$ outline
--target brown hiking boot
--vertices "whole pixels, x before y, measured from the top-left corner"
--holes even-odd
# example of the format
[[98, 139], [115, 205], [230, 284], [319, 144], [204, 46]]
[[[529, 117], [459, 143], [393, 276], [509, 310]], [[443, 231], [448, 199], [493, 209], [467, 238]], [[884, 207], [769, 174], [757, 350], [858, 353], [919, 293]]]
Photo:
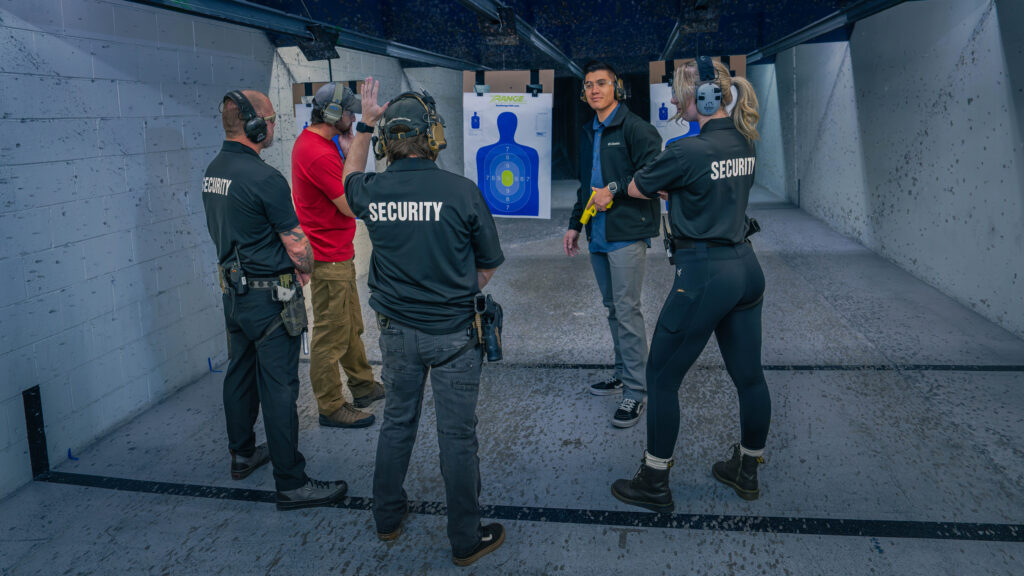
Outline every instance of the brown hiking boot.
[[375, 420], [375, 416], [358, 410], [350, 404], [345, 404], [330, 415], [326, 416], [322, 414], [318, 417], [320, 426], [344, 428], [361, 428], [369, 426], [373, 424]]
[[230, 470], [232, 480], [240, 480], [246, 478], [254, 471], [261, 466], [270, 461], [269, 451], [266, 442], [257, 446], [252, 455], [247, 457], [241, 456], [232, 452], [232, 460]]
[[355, 398], [353, 402], [356, 408], [364, 409], [368, 407], [377, 401], [385, 398], [385, 389], [379, 382], [375, 382], [371, 391], [366, 395]]

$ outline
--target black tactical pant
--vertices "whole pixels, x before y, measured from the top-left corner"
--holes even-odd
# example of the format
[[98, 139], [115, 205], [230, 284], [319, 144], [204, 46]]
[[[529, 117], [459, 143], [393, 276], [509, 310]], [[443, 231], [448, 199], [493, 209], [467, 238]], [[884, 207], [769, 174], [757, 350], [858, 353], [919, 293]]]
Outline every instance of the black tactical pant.
[[673, 287], [661, 311], [651, 345], [646, 372], [649, 400], [647, 415], [648, 453], [660, 458], [672, 458], [679, 430], [680, 413], [678, 392], [684, 376], [700, 355], [714, 331], [726, 368], [737, 389], [740, 407], [741, 445], [755, 451], [765, 446], [771, 415], [771, 400], [761, 365], [761, 302], [765, 287], [763, 272], [749, 242], [733, 246], [715, 246], [699, 243], [695, 248], [680, 250], [675, 253], [676, 269]]
[[231, 356], [223, 384], [223, 397], [230, 451], [243, 455], [251, 454], [256, 444], [253, 428], [262, 405], [265, 429], [277, 490], [282, 491], [298, 488], [306, 483], [305, 459], [298, 449], [298, 420], [296, 404], [299, 390], [298, 366], [300, 339], [289, 335], [281, 325], [257, 344], [267, 327], [281, 316], [282, 304], [272, 300], [270, 290], [250, 290], [247, 294], [239, 296], [229, 292], [223, 296], [223, 302]]

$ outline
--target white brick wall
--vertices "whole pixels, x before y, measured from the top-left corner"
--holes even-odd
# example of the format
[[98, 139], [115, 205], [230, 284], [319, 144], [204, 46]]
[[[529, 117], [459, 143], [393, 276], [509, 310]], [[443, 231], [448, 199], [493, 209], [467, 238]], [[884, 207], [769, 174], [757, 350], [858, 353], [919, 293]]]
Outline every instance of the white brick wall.
[[0, 367], [0, 497], [30, 479], [21, 391], [37, 384], [41, 387], [51, 462], [58, 465], [68, 449], [77, 450], [147, 406], [202, 375], [211, 356], [216, 364], [225, 360], [223, 322], [213, 270], [214, 260], [198, 190], [202, 172], [222, 142], [217, 106], [227, 89], [242, 87], [269, 90], [274, 50], [262, 32], [118, 0], [0, 0], [0, 155]]

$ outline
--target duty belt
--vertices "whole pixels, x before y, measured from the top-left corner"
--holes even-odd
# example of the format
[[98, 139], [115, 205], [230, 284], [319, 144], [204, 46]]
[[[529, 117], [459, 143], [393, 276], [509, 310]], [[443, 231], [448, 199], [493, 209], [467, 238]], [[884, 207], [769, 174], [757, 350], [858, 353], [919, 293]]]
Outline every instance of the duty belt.
[[291, 274], [283, 274], [283, 275], [271, 277], [254, 277], [246, 279], [249, 289], [264, 290], [274, 289], [277, 286], [282, 286], [286, 288], [291, 288], [295, 277]]
[[727, 242], [723, 242], [711, 240], [698, 240], [685, 238], [673, 237], [673, 247], [675, 250], [686, 249], [691, 249], [701, 245], [706, 245], [709, 247], [732, 247], [746, 242], [746, 240], [737, 244]]

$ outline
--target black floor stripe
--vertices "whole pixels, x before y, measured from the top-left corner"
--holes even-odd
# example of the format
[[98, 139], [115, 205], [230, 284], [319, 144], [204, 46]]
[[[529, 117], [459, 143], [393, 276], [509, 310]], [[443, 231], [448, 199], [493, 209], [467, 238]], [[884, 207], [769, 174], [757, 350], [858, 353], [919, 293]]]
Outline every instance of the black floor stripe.
[[[762, 365], [764, 371], [778, 372], [817, 371], [861, 371], [868, 372], [875, 371], [890, 372], [913, 371], [968, 372], [1024, 372], [1024, 365], [983, 365], [961, 364], [885, 364], [841, 365], [779, 364], [779, 365]], [[563, 370], [614, 370], [614, 364], [582, 363], [524, 363], [502, 362], [486, 365], [491, 368]], [[697, 370], [724, 370], [724, 367], [714, 366], [698, 366]], [[369, 360], [370, 365], [379, 366], [383, 363], [379, 360]], [[308, 363], [308, 358], [301, 361]]]
[[[897, 521], [687, 514], [670, 514], [497, 505], [483, 507], [482, 514], [488, 519], [590, 525], [787, 534], [940, 540], [960, 540], [990, 542], [1024, 542], [1024, 525], [1014, 524]], [[38, 481], [130, 492], [266, 503], [275, 502], [275, 493], [269, 491], [136, 480], [72, 473], [50, 472], [38, 477]], [[415, 514], [444, 515], [447, 508], [440, 502], [410, 502], [410, 511]], [[350, 497], [335, 505], [336, 509], [369, 510], [373, 504], [370, 498]]]

